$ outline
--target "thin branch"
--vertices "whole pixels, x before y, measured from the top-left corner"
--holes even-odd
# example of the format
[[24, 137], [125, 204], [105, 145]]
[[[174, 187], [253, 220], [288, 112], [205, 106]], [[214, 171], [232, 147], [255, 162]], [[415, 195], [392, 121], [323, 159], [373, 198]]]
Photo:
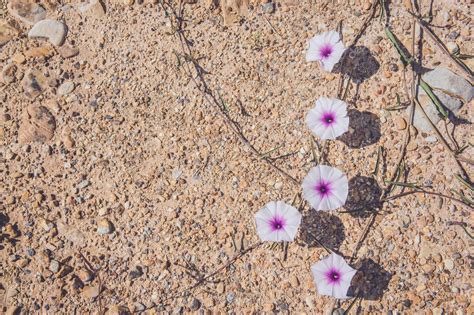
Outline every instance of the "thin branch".
[[[171, 24], [175, 26], [175, 33], [179, 40], [182, 50], [187, 58], [184, 64], [185, 70], [197, 89], [201, 92], [204, 98], [208, 104], [216, 108], [219, 114], [241, 142], [247, 147], [256, 158], [265, 163], [284, 177], [290, 180], [294, 184], [298, 186], [300, 185], [299, 181], [284, 170], [272, 162], [271, 158], [268, 157], [259, 152], [250, 141], [246, 138], [237, 122], [232, 119], [227, 111], [223, 109], [219, 101], [215, 96], [209, 87], [204, 77], [203, 70], [195, 58], [184, 31], [182, 27], [183, 15], [183, 8], [180, 9], [180, 13], [178, 14], [171, 5], [160, 2], [161, 7], [169, 14], [169, 9], [175, 20], [176, 21]], [[192, 64], [193, 68], [192, 69], [188, 63]], [[193, 75], [193, 69], [196, 74], [196, 76]]]
[[474, 78], [471, 71], [466, 68], [458, 59], [454, 58], [445, 45], [441, 41], [437, 36], [421, 18], [413, 14], [413, 15], [418, 23], [432, 41], [449, 59], [459, 70], [461, 70], [465, 78], [473, 85]]

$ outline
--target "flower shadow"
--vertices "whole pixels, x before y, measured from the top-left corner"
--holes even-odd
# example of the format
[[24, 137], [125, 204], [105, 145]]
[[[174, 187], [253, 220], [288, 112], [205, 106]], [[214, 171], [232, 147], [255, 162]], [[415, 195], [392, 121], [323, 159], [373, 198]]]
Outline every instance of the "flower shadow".
[[361, 112], [355, 109], [351, 109], [348, 111], [349, 123], [349, 131], [344, 134], [337, 139], [341, 141], [351, 148], [360, 148], [371, 145], [379, 141], [381, 136], [380, 125], [380, 119], [373, 113], [366, 111]]
[[364, 46], [353, 46], [346, 49], [341, 58], [338, 64], [335, 65], [334, 70], [335, 73], [341, 73], [349, 76], [354, 82], [358, 84], [369, 78], [374, 75], [378, 71], [380, 67], [379, 63], [368, 48]]
[[358, 271], [352, 281], [351, 286], [348, 291], [348, 296], [358, 296], [363, 299], [375, 301], [376, 300], [380, 300], [387, 289], [393, 274], [386, 270], [379, 264], [370, 258], [366, 258], [354, 265], [354, 266]]
[[380, 199], [382, 194], [382, 190], [377, 181], [373, 177], [357, 176], [350, 179], [348, 184], [349, 188], [348, 198], [344, 207], [351, 216], [365, 218], [371, 215], [374, 209], [378, 208], [381, 204]]
[[336, 252], [337, 252], [345, 238], [345, 229], [341, 220], [336, 216], [324, 211], [317, 211], [312, 209], [303, 215], [300, 232], [300, 236], [299, 240], [305, 245], [309, 247], [322, 247], [322, 245]]

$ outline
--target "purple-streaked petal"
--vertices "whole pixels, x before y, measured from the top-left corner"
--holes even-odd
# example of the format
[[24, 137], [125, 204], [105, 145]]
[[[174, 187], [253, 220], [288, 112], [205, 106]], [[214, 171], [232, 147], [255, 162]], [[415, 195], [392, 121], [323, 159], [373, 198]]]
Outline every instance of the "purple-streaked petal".
[[[257, 228], [257, 233], [262, 241], [271, 241], [275, 242], [286, 241], [293, 241], [301, 221], [301, 215], [295, 208], [280, 201], [277, 202], [270, 202], [264, 207], [256, 213], [255, 217]], [[279, 224], [280, 220], [282, 222], [281, 227], [275, 228], [275, 223]]]
[[[356, 271], [349, 266], [342, 257], [334, 253], [319, 261], [312, 266], [311, 269], [317, 288], [319, 294], [332, 296], [341, 299], [347, 298], [347, 292], [350, 286], [352, 279], [356, 272]], [[332, 272], [333, 270], [340, 275], [340, 281], [331, 281], [328, 277], [328, 272]]]
[[328, 57], [321, 61], [325, 70], [329, 72], [331, 72], [335, 64], [337, 64], [341, 58], [345, 50], [344, 46], [340, 41], [333, 46], [332, 52]]
[[[302, 182], [303, 196], [315, 210], [333, 210], [342, 206], [346, 201], [348, 189], [347, 188], [347, 178], [342, 172], [335, 168], [324, 165], [319, 165], [316, 167], [312, 168]], [[318, 191], [322, 181], [328, 183], [329, 190], [325, 193]]]
[[[346, 132], [348, 130], [349, 120], [347, 116], [346, 103], [340, 100], [321, 97], [316, 102], [315, 106], [308, 113], [306, 117], [306, 123], [311, 131], [322, 139], [334, 139]], [[327, 119], [331, 119], [328, 122]]]

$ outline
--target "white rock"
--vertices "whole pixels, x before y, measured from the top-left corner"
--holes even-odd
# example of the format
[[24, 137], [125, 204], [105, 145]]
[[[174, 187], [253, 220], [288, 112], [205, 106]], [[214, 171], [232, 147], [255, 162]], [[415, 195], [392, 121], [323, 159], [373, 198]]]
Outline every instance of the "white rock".
[[83, 14], [89, 14], [95, 17], [101, 17], [105, 15], [105, 10], [104, 6], [100, 0], [90, 0], [90, 2], [86, 4], [83, 4], [79, 6], [79, 11]]
[[474, 87], [468, 82], [463, 78], [457, 75], [448, 69], [444, 68], [435, 68], [435, 69], [424, 74], [422, 78], [432, 89], [436, 90], [440, 90], [452, 96], [457, 96], [462, 98], [466, 102], [471, 101], [474, 96]]
[[[425, 90], [420, 89], [418, 94], [419, 96], [419, 100], [430, 120], [436, 125], [441, 119], [438, 114], [438, 110], [429, 97], [424, 91]], [[445, 107], [447, 108], [450, 113], [456, 114], [462, 106], [462, 102], [458, 98], [452, 97], [438, 90], [433, 90], [434, 93]], [[431, 126], [420, 109], [416, 106], [413, 123], [416, 128], [421, 131], [426, 132], [431, 132]], [[411, 109], [408, 107], [407, 112]]]
[[35, 24], [32, 28], [28, 33], [28, 37], [32, 38], [39, 37], [48, 38], [50, 43], [56, 46], [61, 46], [64, 42], [67, 32], [67, 26], [60, 22], [48, 19], [42, 20]]

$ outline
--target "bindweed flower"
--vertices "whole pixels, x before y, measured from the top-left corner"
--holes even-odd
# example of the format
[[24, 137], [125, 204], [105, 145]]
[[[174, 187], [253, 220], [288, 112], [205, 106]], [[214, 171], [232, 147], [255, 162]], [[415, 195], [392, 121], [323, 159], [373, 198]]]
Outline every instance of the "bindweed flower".
[[258, 211], [255, 216], [257, 228], [257, 233], [262, 241], [271, 241], [275, 242], [288, 241], [293, 241], [295, 237], [300, 224], [302, 216], [296, 208], [281, 201], [276, 202], [272, 201], [265, 205], [265, 207]]
[[330, 31], [319, 35], [317, 35], [310, 39], [309, 43], [309, 47], [306, 54], [306, 61], [319, 61], [323, 66], [326, 71], [331, 72], [335, 64], [339, 61], [345, 50], [344, 45], [340, 40], [340, 36], [338, 32], [334, 31]]
[[345, 204], [348, 194], [348, 181], [346, 175], [336, 168], [324, 165], [319, 165], [311, 169], [304, 179], [302, 184], [303, 196], [309, 203], [314, 210], [333, 210]]
[[333, 99], [322, 97], [317, 100], [314, 108], [309, 111], [306, 117], [306, 123], [311, 131], [322, 139], [334, 139], [346, 132], [349, 127], [349, 117], [347, 117], [347, 105], [344, 101], [337, 99]]
[[339, 299], [347, 298], [347, 293], [353, 277], [357, 271], [349, 266], [342, 257], [334, 253], [319, 261], [311, 267], [314, 280], [319, 294], [324, 295], [332, 296]]

